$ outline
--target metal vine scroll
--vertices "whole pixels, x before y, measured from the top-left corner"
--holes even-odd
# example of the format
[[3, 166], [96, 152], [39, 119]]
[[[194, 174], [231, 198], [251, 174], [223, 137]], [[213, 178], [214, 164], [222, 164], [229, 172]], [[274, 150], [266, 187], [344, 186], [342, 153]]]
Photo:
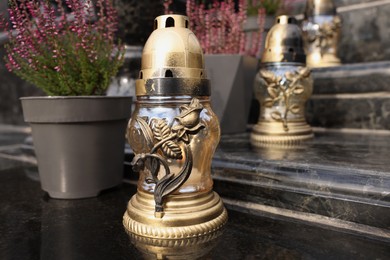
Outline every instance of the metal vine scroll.
[[306, 68], [300, 68], [296, 71], [290, 72], [285, 73], [284, 77], [277, 76], [271, 71], [265, 70], [261, 70], [260, 74], [267, 84], [267, 90], [269, 97], [265, 99], [265, 103], [264, 106], [268, 108], [272, 108], [276, 102], [281, 102], [285, 107], [284, 112], [274, 111], [271, 114], [272, 119], [278, 122], [282, 122], [285, 133], [289, 131], [288, 122], [288, 117], [289, 113], [297, 114], [301, 113], [299, 105], [291, 101], [291, 97], [297, 96], [303, 94], [305, 90], [303, 85], [299, 83], [301, 79], [306, 78], [310, 76], [310, 69]]
[[323, 56], [327, 49], [330, 48], [336, 39], [335, 38], [337, 34], [341, 27], [341, 19], [337, 16], [335, 16], [331, 22], [327, 22], [322, 24], [314, 24], [314, 25], [316, 29], [313, 29], [315, 33], [314, 33], [313, 37], [309, 35], [308, 41], [312, 43], [317, 41], [316, 46], [317, 47], [319, 47], [321, 52], [321, 56]]
[[[191, 174], [193, 163], [193, 159], [191, 149], [189, 144], [191, 139], [191, 135], [197, 134], [205, 125], [200, 122], [200, 114], [203, 108], [198, 99], [193, 98], [189, 105], [184, 105], [180, 107], [181, 113], [174, 119], [179, 123], [171, 127], [167, 123], [166, 119], [153, 119], [148, 123], [143, 117], [137, 117], [136, 120], [145, 138], [152, 148], [148, 153], [137, 154], [132, 161], [133, 170], [138, 172], [147, 168], [149, 172], [145, 182], [155, 184], [154, 194], [155, 206], [155, 217], [161, 217], [164, 210], [163, 205], [165, 197], [181, 187]], [[182, 160], [184, 157], [184, 162], [180, 171], [176, 174], [171, 171], [167, 160]], [[163, 177], [159, 178], [158, 175], [162, 166], [165, 173]]]

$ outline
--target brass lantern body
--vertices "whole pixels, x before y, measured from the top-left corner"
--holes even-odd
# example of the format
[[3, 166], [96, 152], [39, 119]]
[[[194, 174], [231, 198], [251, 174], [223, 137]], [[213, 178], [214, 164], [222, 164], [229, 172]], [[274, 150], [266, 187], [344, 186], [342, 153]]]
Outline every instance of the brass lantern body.
[[324, 67], [340, 65], [340, 60], [337, 56], [338, 45], [340, 37], [341, 27], [341, 20], [336, 12], [336, 8], [332, 0], [308, 0], [307, 3], [305, 13], [305, 18], [302, 24], [303, 35], [305, 42], [305, 46], [307, 57], [307, 65], [310, 67]]
[[289, 144], [312, 138], [313, 135], [311, 127], [306, 123], [305, 116], [305, 103], [312, 93], [313, 83], [310, 74], [310, 70], [305, 65], [305, 56], [303, 48], [303, 42], [300, 28], [297, 26], [295, 18], [286, 16], [279, 16], [267, 36], [265, 48], [260, 69], [255, 78], [254, 91], [257, 98], [260, 104], [260, 114], [258, 122], [253, 128], [251, 135], [251, 143], [255, 146], [262, 146], [268, 143]]
[[165, 15], [155, 18], [155, 30], [150, 36], [143, 50], [142, 65], [139, 78], [136, 82], [136, 107], [128, 126], [127, 138], [135, 154], [132, 164], [134, 169], [140, 173], [137, 192], [130, 200], [123, 220], [125, 228], [132, 234], [159, 239], [178, 239], [194, 237], [208, 234], [220, 228], [227, 220], [227, 213], [219, 196], [212, 190], [213, 182], [211, 176], [211, 160], [220, 138], [220, 131], [218, 119], [210, 107], [210, 88], [204, 67], [203, 53], [197, 38], [188, 28], [188, 18], [180, 15]]

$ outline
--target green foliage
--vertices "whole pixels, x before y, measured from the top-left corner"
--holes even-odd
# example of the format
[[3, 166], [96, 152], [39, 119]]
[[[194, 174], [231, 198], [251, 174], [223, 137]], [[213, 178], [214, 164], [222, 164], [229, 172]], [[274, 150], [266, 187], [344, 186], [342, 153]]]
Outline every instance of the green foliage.
[[[56, 10], [49, 1], [41, 1], [33, 0], [19, 6], [17, 0], [11, 0], [9, 12], [14, 31], [9, 32], [9, 41], [6, 45], [7, 55], [5, 59], [8, 70], [25, 80], [39, 87], [49, 95], [65, 96], [96, 95], [104, 95], [111, 81], [124, 61], [124, 50], [122, 46], [114, 43], [114, 34], [116, 30], [116, 13], [111, 0], [96, 0], [97, 20], [95, 16], [93, 6], [89, 0], [68, 0], [66, 3], [73, 12], [67, 13], [62, 5], [62, 0], [56, 0], [58, 8]], [[57, 17], [54, 13], [61, 14]]]
[[253, 16], [257, 15], [258, 13], [258, 9], [261, 8], [265, 9], [265, 13], [269, 15], [273, 15], [276, 14], [279, 9], [282, 5], [283, 4], [283, 0], [262, 0], [258, 1], [248, 0], [248, 16], [252, 15]]
[[[97, 37], [94, 43], [94, 50], [97, 54], [92, 59], [88, 56], [88, 52], [75, 45], [77, 34], [68, 33], [57, 39], [58, 50], [62, 50], [63, 54], [58, 55], [60, 61], [64, 64], [57, 69], [55, 69], [58, 65], [58, 60], [54, 59], [52, 52], [48, 50], [40, 52], [40, 56], [35, 56], [36, 62], [41, 67], [34, 69], [27, 60], [17, 55], [13, 55], [21, 68], [13, 71], [16, 75], [40, 88], [49, 95], [63, 96], [76, 95], [104, 95], [110, 83], [112, 77], [116, 75], [120, 67], [123, 63], [123, 50], [116, 50], [115, 54], [111, 44], [105, 42], [101, 35]], [[6, 49], [10, 49], [11, 43]]]

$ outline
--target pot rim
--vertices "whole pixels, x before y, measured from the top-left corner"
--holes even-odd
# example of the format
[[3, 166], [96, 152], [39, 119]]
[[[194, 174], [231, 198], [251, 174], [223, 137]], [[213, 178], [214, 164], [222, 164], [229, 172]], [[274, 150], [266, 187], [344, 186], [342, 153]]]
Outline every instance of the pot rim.
[[65, 123], [88, 122], [97, 122], [119, 120], [124, 120], [130, 118], [132, 100], [134, 99], [130, 96], [45, 96], [39, 97], [32, 97], [20, 98], [22, 105], [24, 120], [30, 123]]

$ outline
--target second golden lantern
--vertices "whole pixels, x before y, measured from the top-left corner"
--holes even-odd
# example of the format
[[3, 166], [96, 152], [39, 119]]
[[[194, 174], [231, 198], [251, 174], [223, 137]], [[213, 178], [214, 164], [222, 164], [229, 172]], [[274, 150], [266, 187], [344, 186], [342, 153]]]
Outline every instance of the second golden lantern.
[[256, 76], [254, 90], [256, 97], [261, 105], [259, 119], [256, 125], [254, 125], [251, 135], [251, 143], [255, 146], [262, 146], [267, 143], [289, 144], [312, 138], [313, 135], [311, 127], [306, 123], [305, 116], [305, 105], [312, 93], [313, 85], [310, 69], [305, 66], [306, 58], [303, 47], [303, 41], [300, 29], [295, 18], [283, 15], [276, 18], [276, 22], [267, 35], [266, 42], [260, 69]]
[[307, 65], [310, 67], [327, 67], [340, 65], [340, 60], [337, 55], [339, 41], [341, 29], [341, 20], [336, 11], [336, 8], [332, 0], [308, 0], [306, 5], [305, 16], [302, 26], [303, 34], [305, 42], [305, 46], [307, 57]]

